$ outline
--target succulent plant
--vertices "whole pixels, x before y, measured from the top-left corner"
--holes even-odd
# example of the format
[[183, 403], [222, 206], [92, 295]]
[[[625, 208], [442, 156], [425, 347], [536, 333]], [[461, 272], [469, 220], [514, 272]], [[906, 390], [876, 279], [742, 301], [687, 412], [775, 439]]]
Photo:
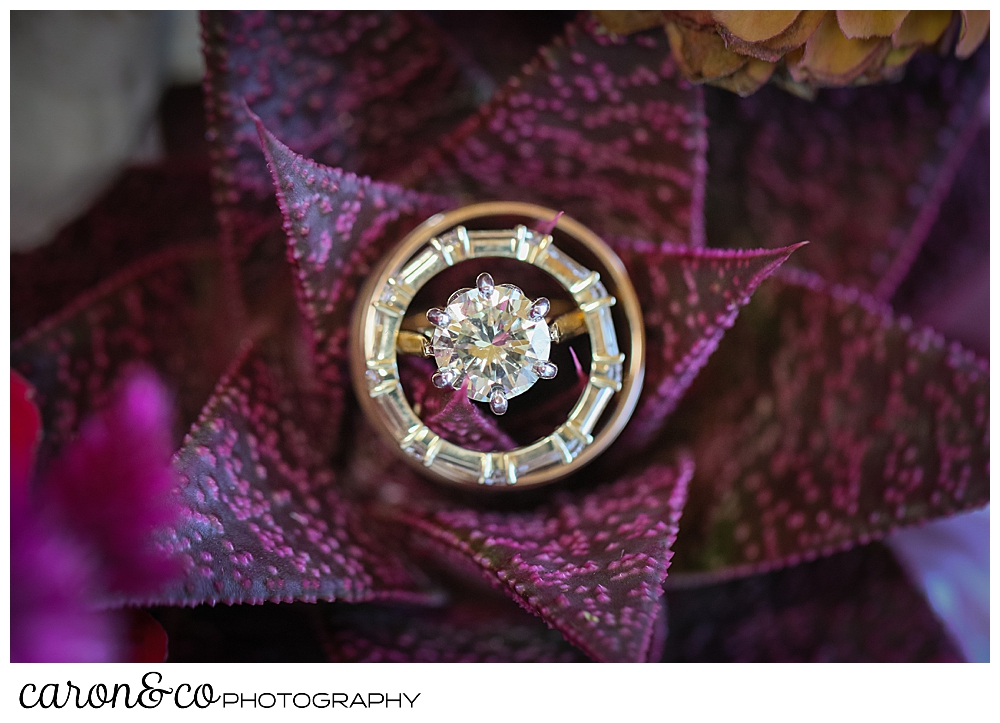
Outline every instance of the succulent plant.
[[983, 41], [989, 31], [989, 11], [918, 10], [914, 11], [814, 10], [738, 11], [594, 11], [607, 30], [625, 34], [662, 25], [668, 35], [673, 56], [685, 76], [694, 83], [707, 82], [747, 97], [772, 79], [797, 94], [812, 98], [816, 89], [898, 80], [915, 51], [926, 49], [952, 52], [959, 58], [968, 58]]
[[[149, 606], [170, 634], [174, 659], [491, 660], [953, 660], [961, 655], [880, 539], [892, 530], [988, 504], [988, 377], [986, 361], [891, 308], [926, 249], [983, 243], [981, 236], [952, 237], [953, 184], [983, 180], [970, 150], [981, 136], [989, 59], [985, 47], [967, 60], [916, 57], [896, 86], [822, 91], [813, 103], [769, 88], [744, 101], [689, 83], [662, 30], [611, 36], [586, 16], [574, 22], [472, 116], [482, 79], [435, 24], [414, 13], [205, 13], [207, 155], [130, 171], [115, 190], [47, 247], [12, 258], [12, 366], [32, 383], [42, 422], [36, 494], [115, 396], [136, 366], [153, 367], [173, 392], [177, 516], [155, 535], [155, 549], [184, 568], [151, 589], [105, 586], [98, 595], [103, 606]], [[529, 200], [563, 210], [599, 232], [621, 256], [641, 297], [650, 351], [645, 386], [633, 420], [607, 454], [563, 485], [510, 499], [458, 494], [420, 478], [389, 454], [362, 419], [348, 389], [348, 320], [360, 285], [375, 260], [426, 217], [466, 201]], [[576, 391], [552, 381], [548, 402], [498, 419], [472, 404], [462, 391], [436, 389], [419, 360], [401, 373], [427, 424], [470, 445], [499, 448], [551, 421]], [[988, 220], [988, 203], [961, 212]]]

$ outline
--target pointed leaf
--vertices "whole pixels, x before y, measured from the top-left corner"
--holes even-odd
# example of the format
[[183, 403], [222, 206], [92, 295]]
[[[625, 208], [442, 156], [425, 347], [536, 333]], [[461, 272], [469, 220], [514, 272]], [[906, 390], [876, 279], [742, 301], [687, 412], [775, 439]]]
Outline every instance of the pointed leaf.
[[417, 611], [373, 606], [330, 606], [323, 609], [323, 645], [331, 662], [584, 662], [587, 658], [570, 644], [556, 631], [514, 609], [506, 610], [511, 601], [502, 599], [499, 604], [490, 599], [473, 598], [439, 611]]
[[919, 592], [915, 590], [887, 549], [877, 543], [831, 557], [765, 575], [688, 590], [668, 590], [669, 632], [664, 660], [674, 662], [712, 661], [717, 662], [958, 662], [963, 658]]
[[298, 152], [329, 165], [363, 173], [378, 173], [412, 158], [413, 151], [448, 127], [456, 113], [474, 107], [475, 94], [450, 56], [442, 33], [420, 14], [396, 12], [255, 12], [212, 12], [203, 14], [206, 66], [206, 105], [223, 239], [237, 260], [244, 257], [259, 238], [260, 218], [273, 214], [272, 185], [260, 152], [254, 122], [243, 106], [244, 101], [274, 132]]
[[469, 400], [465, 386], [460, 389], [437, 389], [429, 381], [435, 367], [429, 360], [402, 358], [400, 362], [400, 376], [402, 384], [412, 398], [411, 403], [415, 412], [431, 430], [445, 439], [465, 448], [480, 451], [501, 451], [513, 449], [518, 445], [499, 427], [496, 417], [483, 411]]
[[336, 476], [323, 455], [308, 444], [308, 435], [298, 424], [294, 402], [283, 393], [282, 373], [250, 350], [221, 383], [174, 461], [182, 480], [181, 502], [189, 509], [185, 519], [163, 542], [166, 548], [182, 555], [186, 565], [186, 579], [142, 603], [191, 604], [333, 599], [351, 601], [386, 599], [420, 602], [430, 599], [419, 574], [412, 571], [380, 537], [386, 536], [369, 523], [362, 524], [355, 509], [338, 488]]
[[65, 227], [51, 242], [29, 252], [11, 253], [11, 331], [15, 339], [101, 282], [144, 257], [172, 245], [212, 241], [216, 235], [207, 164], [169, 161], [154, 166], [129, 168], [84, 216]]
[[830, 281], [854, 286], [887, 301], [902, 279], [928, 233], [981, 122], [978, 106], [988, 83], [988, 52], [967, 62], [945, 61], [926, 55], [913, 60], [903, 81], [895, 85], [822, 91], [815, 102], [804, 101], [776, 88], [765, 88], [744, 101], [708, 90], [711, 118], [707, 222], [709, 239], [717, 246], [744, 247], [783, 245], [807, 239], [812, 245], [795, 256], [794, 265], [820, 273]]
[[350, 385], [346, 362], [349, 343], [349, 320], [354, 301], [376, 259], [420, 222], [446, 207], [445, 200], [419, 194], [321, 165], [295, 154], [258, 124], [259, 135], [274, 181], [287, 235], [288, 254], [292, 261], [299, 304], [312, 336], [313, 362], [320, 382], [331, 401], [330, 419], [336, 419], [344, 391]]
[[888, 309], [852, 290], [827, 287], [816, 277], [797, 272], [800, 283], [775, 280], [760, 291], [727, 337], [666, 434], [669, 439], [687, 438], [694, 449], [697, 469], [677, 551], [675, 576], [719, 577], [790, 565], [876, 538], [897, 527], [981, 506], [989, 501], [989, 377], [986, 363], [928, 330], [913, 330], [908, 319], [894, 319]]
[[658, 431], [736, 318], [741, 305], [746, 304], [760, 283], [774, 272], [798, 246], [774, 250], [732, 251], [713, 249], [693, 249], [631, 241], [616, 243], [616, 250], [625, 264], [643, 307], [646, 332], [646, 375], [640, 401], [627, 430], [618, 444], [620, 450], [633, 449], [646, 445]]
[[38, 456], [43, 467], [76, 430], [84, 416], [106, 404], [115, 381], [137, 366], [152, 366], [176, 396], [176, 440], [181, 439], [183, 429], [194, 420], [230, 355], [229, 346], [234, 330], [220, 328], [214, 313], [218, 293], [216, 256], [204, 247], [177, 246], [141, 261], [98, 286], [15, 342], [11, 353], [12, 365], [35, 386], [46, 433]]
[[416, 513], [408, 509], [396, 513], [402, 523], [413, 528], [415, 535], [469, 560], [524, 608], [540, 617], [586, 653], [597, 660], [642, 661], [648, 657], [660, 609], [661, 586], [672, 555], [670, 551], [693, 468], [686, 458], [673, 467], [651, 466], [641, 474], [589, 492], [560, 496], [552, 503], [531, 512], [484, 512], [463, 508]]
[[483, 110], [427, 157], [418, 158], [401, 182], [474, 200], [496, 199], [530, 201], [560, 209], [604, 235], [616, 234], [695, 245], [703, 245], [702, 204], [706, 168], [704, 162], [706, 136], [701, 91], [681, 79], [660, 30], [627, 37], [598, 34], [596, 21], [570, 25], [565, 36], [541, 51], [540, 56], [509, 82]]
[[585, 390], [589, 380], [589, 374], [584, 372], [578, 356], [571, 346], [566, 346], [572, 365], [560, 365], [556, 379], [561, 387], [539, 402], [518, 406], [507, 413], [510, 420], [509, 430], [523, 443], [530, 443], [549, 434], [565, 420]]

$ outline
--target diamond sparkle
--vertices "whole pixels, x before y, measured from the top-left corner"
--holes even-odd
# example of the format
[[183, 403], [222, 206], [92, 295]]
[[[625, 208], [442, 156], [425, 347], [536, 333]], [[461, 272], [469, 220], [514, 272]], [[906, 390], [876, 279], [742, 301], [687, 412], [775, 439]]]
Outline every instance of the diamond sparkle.
[[[550, 354], [550, 331], [546, 320], [530, 313], [534, 304], [517, 286], [505, 284], [494, 285], [488, 275], [482, 275], [476, 289], [461, 290], [453, 295], [443, 310], [448, 316], [447, 324], [436, 325], [430, 346], [439, 370], [449, 369], [455, 372], [454, 387], [458, 388], [467, 381], [467, 392], [470, 399], [489, 403], [499, 390], [505, 398], [514, 397], [528, 390], [541, 377], [537, 368], [544, 368]], [[501, 413], [494, 404], [494, 413]]]

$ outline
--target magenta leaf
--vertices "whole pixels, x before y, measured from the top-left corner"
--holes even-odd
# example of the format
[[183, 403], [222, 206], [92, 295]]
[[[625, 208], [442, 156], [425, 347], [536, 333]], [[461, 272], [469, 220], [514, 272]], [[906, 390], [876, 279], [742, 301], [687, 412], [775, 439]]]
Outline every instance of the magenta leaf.
[[11, 316], [13, 337], [17, 338], [48, 316], [54, 314], [86, 291], [145, 256], [171, 245], [213, 241], [216, 233], [207, 168], [201, 164], [172, 161], [149, 167], [129, 168], [86, 214], [63, 229], [50, 243], [28, 252], [11, 253]]
[[[354, 301], [375, 259], [421, 221], [444, 208], [444, 201], [326, 167], [295, 154], [260, 125], [260, 138], [273, 178], [282, 212], [300, 307], [312, 336], [313, 363], [320, 382], [331, 400], [332, 411], [341, 408], [344, 391], [349, 385], [346, 363], [349, 340], [349, 319]], [[330, 418], [335, 419], [338, 413], [331, 411]]]
[[615, 243], [617, 251], [625, 264], [643, 309], [646, 334], [646, 376], [640, 402], [618, 446], [622, 450], [639, 448], [651, 440], [715, 350], [726, 331], [734, 323], [741, 305], [746, 304], [760, 283], [774, 272], [798, 246], [772, 250], [738, 251], [711, 249], [694, 249], [634, 241]]
[[556, 496], [554, 501], [531, 512], [478, 511], [468, 508], [441, 509], [419, 513], [407, 508], [396, 513], [401, 522], [411, 527], [419, 541], [442, 548], [441, 559], [454, 555], [478, 567], [482, 575], [593, 658], [608, 661], [642, 661], [648, 659], [661, 610], [660, 599], [681, 512], [693, 466], [686, 457], [674, 466], [651, 465], [642, 473], [588, 492]]
[[962, 657], [921, 594], [910, 583], [890, 552], [880, 544], [874, 544], [769, 574], [692, 589], [668, 591], [669, 629], [664, 659], [671, 662], [722, 661], [763, 662], [960, 662]]
[[203, 14], [206, 65], [206, 109], [224, 244], [233, 244], [234, 257], [241, 260], [260, 236], [262, 219], [273, 214], [272, 183], [261, 156], [254, 121], [243, 105], [244, 100], [262, 122], [296, 151], [328, 165], [362, 173], [380, 173], [411, 158], [414, 150], [449, 126], [457, 112], [472, 109], [473, 93], [446, 49], [443, 34], [420, 14], [396, 12], [258, 12], [212, 12]]
[[476, 116], [426, 156], [418, 159], [400, 181], [469, 200], [518, 200], [544, 204], [568, 213], [601, 234], [630, 236], [696, 246], [703, 245], [702, 202], [704, 197], [706, 137], [702, 92], [680, 78], [661, 30], [620, 38], [600, 34], [593, 19], [568, 25], [566, 35], [547, 47]]
[[186, 579], [144, 602], [148, 604], [179, 604], [337, 600], [349, 601], [386, 600], [425, 602], [433, 599], [423, 576], [405, 563], [373, 520], [362, 522], [354, 505], [342, 494], [336, 473], [328, 466], [325, 456], [309, 443], [309, 433], [298, 424], [300, 416], [281, 370], [250, 350], [221, 382], [174, 461], [182, 480], [181, 500], [188, 512], [174, 532], [164, 538], [164, 546], [180, 554], [186, 565]]
[[926, 53], [910, 62], [905, 80], [893, 85], [821, 91], [816, 101], [806, 101], [771, 86], [742, 101], [715, 91], [710, 96], [713, 124], [710, 133], [708, 233], [712, 245], [750, 247], [810, 240], [811, 245], [795, 257], [795, 265], [820, 273], [829, 281], [850, 285], [888, 301], [905, 275], [928, 232], [981, 123], [980, 102], [988, 88], [989, 54], [985, 50], [966, 62], [937, 59]]
[[927, 329], [913, 330], [907, 318], [895, 319], [887, 308], [852, 290], [827, 286], [816, 277], [796, 271], [764, 287], [723, 341], [723, 346], [692, 390], [691, 403], [678, 411], [666, 437], [689, 442], [694, 449], [697, 468], [677, 549], [674, 577], [695, 579], [740, 575], [796, 563], [876, 538], [895, 528], [981, 506], [989, 502], [988, 373], [986, 363]]
[[442, 610], [426, 610], [398, 609], [371, 605], [357, 606], [334, 605], [323, 608], [322, 643], [331, 662], [583, 662], [588, 659], [579, 650], [568, 644], [558, 632], [547, 628], [539, 621], [505, 607], [512, 605], [509, 600], [501, 599], [499, 603], [480, 597], [453, 604]]
[[176, 480], [171, 469], [171, 407], [166, 391], [152, 374], [142, 371], [125, 380], [106, 408], [84, 420], [78, 435], [51, 464], [36, 494], [42, 505], [93, 554], [102, 586], [112, 594], [134, 595], [151, 591], [180, 572], [177, 564], [153, 545], [154, 532], [175, 523], [180, 511], [176, 504]]
[[46, 433], [38, 456], [43, 467], [77, 429], [85, 415], [106, 405], [115, 382], [137, 366], [152, 367], [176, 396], [177, 415], [175, 440], [179, 440], [187, 426], [194, 420], [231, 354], [233, 330], [221, 328], [214, 313], [218, 303], [217, 256], [201, 246], [176, 246], [144, 259], [110, 278], [20, 338], [11, 346], [12, 367], [20, 371], [35, 387]]
[[499, 426], [493, 415], [480, 409], [469, 400], [465, 386], [459, 390], [435, 388], [429, 380], [436, 366], [428, 360], [409, 357], [400, 359], [400, 375], [403, 386], [412, 397], [411, 404], [415, 412], [430, 429], [447, 440], [466, 448], [481, 451], [501, 451], [514, 449], [517, 445]]
[[579, 358], [570, 345], [567, 349], [572, 366], [560, 366], [559, 374], [568, 376], [571, 380], [559, 379], [561, 388], [537, 402], [524, 405], [518, 405], [518, 409], [508, 411], [512, 430], [516, 431], [518, 438], [523, 443], [529, 443], [547, 435], [567, 418], [584, 391], [589, 380], [589, 375], [583, 371]]

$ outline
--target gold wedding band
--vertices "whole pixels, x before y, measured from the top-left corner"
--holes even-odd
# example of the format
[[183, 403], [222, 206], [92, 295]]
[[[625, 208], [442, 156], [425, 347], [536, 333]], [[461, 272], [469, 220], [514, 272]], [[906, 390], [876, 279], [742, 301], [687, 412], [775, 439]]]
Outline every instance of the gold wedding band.
[[[372, 273], [357, 304], [351, 342], [352, 381], [365, 416], [408, 463], [423, 474], [448, 483], [510, 489], [545, 484], [572, 474], [605, 450], [621, 432], [635, 408], [644, 376], [644, 336], [641, 308], [621, 261], [597, 235], [576, 221], [547, 208], [526, 203], [494, 202], [471, 205], [433, 216], [409, 233]], [[410, 407], [400, 381], [397, 354], [433, 356], [438, 368], [431, 379], [436, 387], [466, 390], [471, 400], [488, 403], [494, 414], [504, 414], [510, 401], [541, 380], [551, 379], [558, 370], [549, 359], [550, 346], [586, 333], [590, 341], [586, 385], [565, 421], [544, 437], [512, 450], [482, 452], [462, 447], [431, 430]], [[434, 276], [469, 259], [512, 259], [537, 267], [553, 278], [573, 301], [530, 297], [516, 286], [483, 271], [476, 279], [476, 286], [456, 290], [443, 305], [422, 311], [409, 309], [415, 296]], [[513, 218], [552, 226], [551, 234], [532, 230], [522, 223], [498, 228], [497, 220]], [[593, 269], [571, 257], [569, 250], [584, 255]], [[626, 343], [618, 344], [619, 327]]]

